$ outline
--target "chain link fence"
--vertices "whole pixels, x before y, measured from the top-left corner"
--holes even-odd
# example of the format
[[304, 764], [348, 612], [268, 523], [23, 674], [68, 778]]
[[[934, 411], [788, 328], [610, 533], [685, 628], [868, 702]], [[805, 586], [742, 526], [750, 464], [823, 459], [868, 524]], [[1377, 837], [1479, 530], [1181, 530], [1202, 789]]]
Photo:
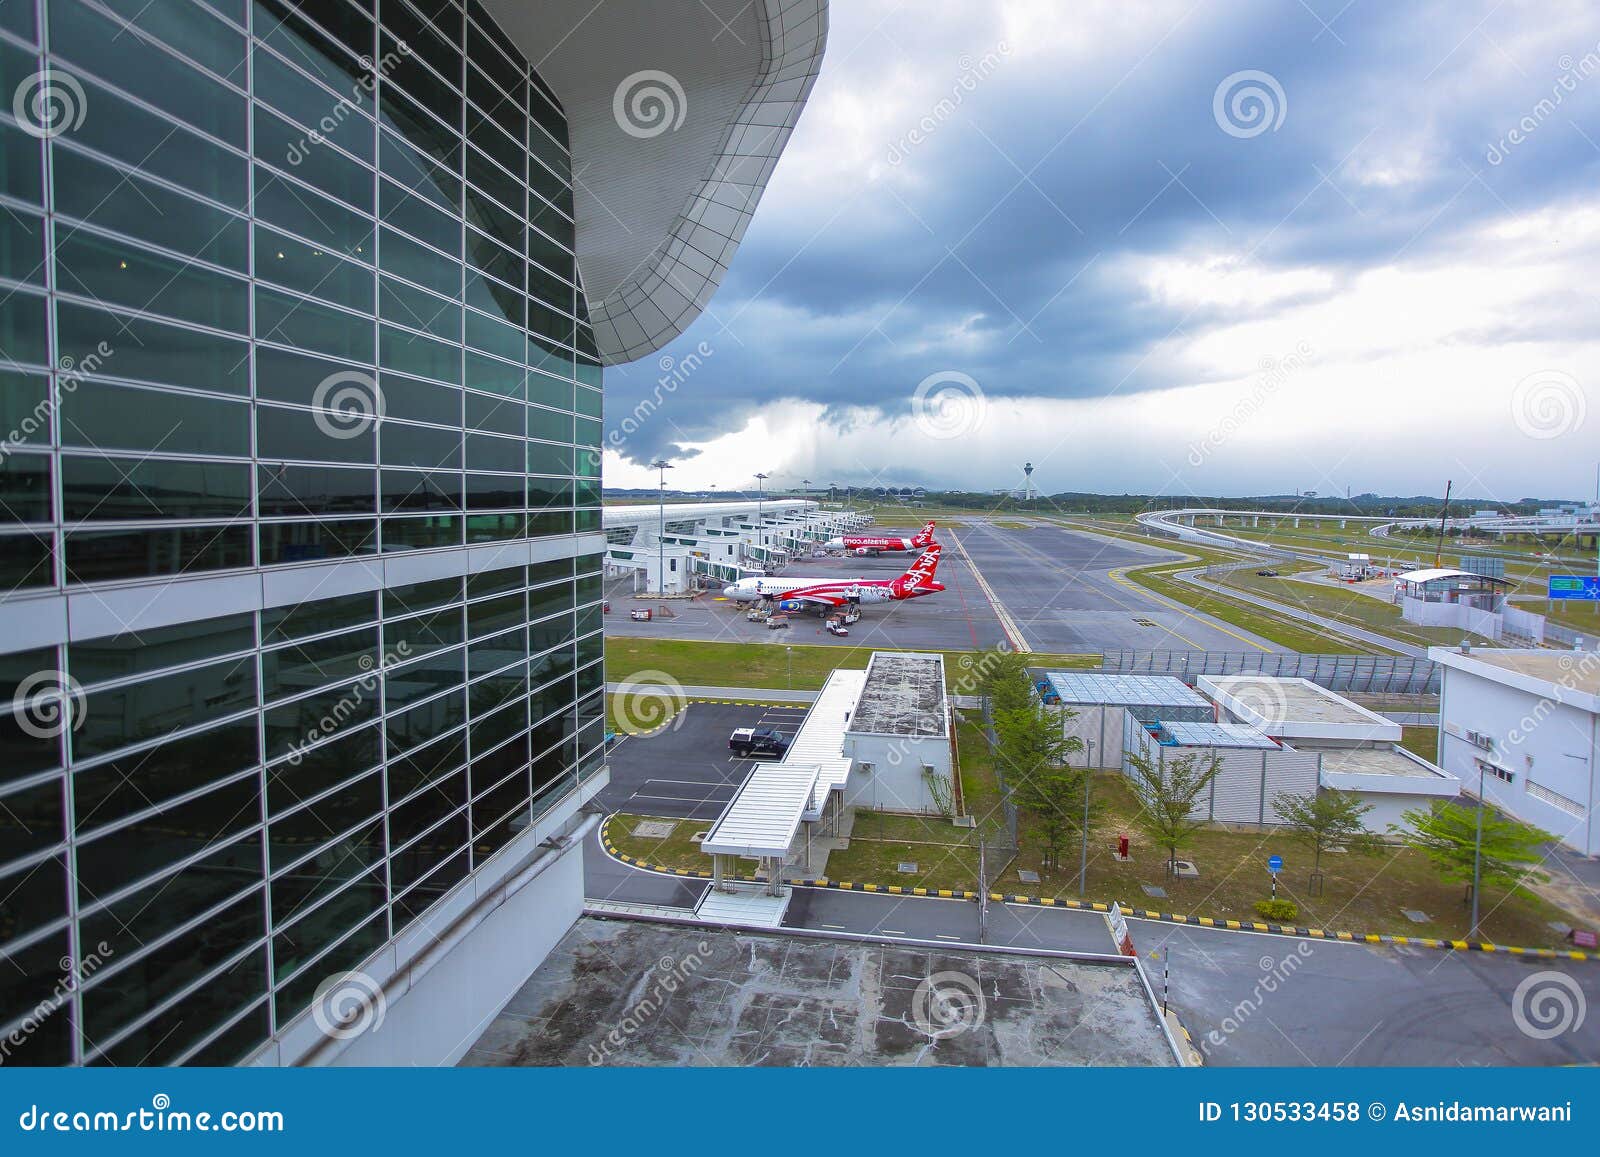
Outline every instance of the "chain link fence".
[[1141, 651], [1123, 649], [1102, 651], [1102, 670], [1109, 673], [1173, 675], [1192, 685], [1200, 675], [1258, 674], [1291, 678], [1303, 678], [1334, 691], [1373, 694], [1437, 694], [1441, 683], [1437, 664], [1425, 657], [1334, 655], [1258, 652]]

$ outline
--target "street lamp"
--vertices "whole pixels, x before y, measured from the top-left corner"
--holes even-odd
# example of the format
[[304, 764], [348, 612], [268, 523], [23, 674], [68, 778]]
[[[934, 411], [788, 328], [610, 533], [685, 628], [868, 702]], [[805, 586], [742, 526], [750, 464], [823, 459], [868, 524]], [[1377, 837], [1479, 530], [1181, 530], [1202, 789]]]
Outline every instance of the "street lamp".
[[764, 482], [770, 476], [764, 473], [757, 473], [755, 477], [758, 483], [758, 545], [762, 550], [762, 561], [765, 566], [763, 503], [764, 499]]
[[664, 542], [664, 514], [665, 470], [674, 467], [663, 459], [658, 459], [650, 464], [650, 468], [658, 469], [659, 475], [658, 498], [658, 593], [665, 595]]
[[1080, 899], [1084, 897], [1086, 888], [1087, 842], [1090, 811], [1090, 785], [1092, 774], [1095, 742], [1092, 738], [1086, 740], [1087, 756], [1085, 771], [1083, 825], [1080, 832]]

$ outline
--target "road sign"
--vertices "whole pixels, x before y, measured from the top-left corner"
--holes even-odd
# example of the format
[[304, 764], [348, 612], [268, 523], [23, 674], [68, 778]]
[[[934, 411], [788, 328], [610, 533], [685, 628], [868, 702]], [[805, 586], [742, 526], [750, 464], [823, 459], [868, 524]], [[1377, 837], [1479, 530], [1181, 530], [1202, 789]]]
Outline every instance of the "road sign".
[[1269, 857], [1268, 863], [1269, 871], [1275, 875], [1283, 868], [1283, 861], [1281, 856], [1275, 854]]
[[1600, 601], [1600, 576], [1570, 575], [1552, 575], [1548, 577], [1547, 598], [1553, 600], [1585, 600]]

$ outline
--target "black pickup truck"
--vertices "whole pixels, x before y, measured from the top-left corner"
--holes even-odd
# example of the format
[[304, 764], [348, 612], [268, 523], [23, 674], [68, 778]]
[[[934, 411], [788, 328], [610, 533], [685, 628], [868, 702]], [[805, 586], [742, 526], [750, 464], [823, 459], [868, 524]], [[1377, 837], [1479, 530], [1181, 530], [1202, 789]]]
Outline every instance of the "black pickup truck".
[[738, 728], [729, 735], [729, 749], [737, 755], [743, 757], [758, 755], [782, 756], [789, 745], [789, 740], [781, 733], [771, 727]]

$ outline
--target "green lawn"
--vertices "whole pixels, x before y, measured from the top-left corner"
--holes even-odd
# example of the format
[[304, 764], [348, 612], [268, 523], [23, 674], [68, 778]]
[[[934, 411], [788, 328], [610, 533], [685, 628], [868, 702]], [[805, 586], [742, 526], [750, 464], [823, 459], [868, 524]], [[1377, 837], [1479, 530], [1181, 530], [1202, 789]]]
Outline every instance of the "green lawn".
[[[791, 662], [793, 689], [818, 690], [835, 668], [865, 669], [873, 651], [887, 649], [869, 645], [836, 646], [790, 645], [612, 637], [606, 640], [607, 680], [620, 681], [644, 671], [662, 671], [686, 685], [782, 689], [790, 686]], [[1029, 655], [1030, 662], [1054, 667], [1085, 668], [1098, 666], [1101, 656], [1085, 654], [1057, 655]], [[977, 663], [982, 652], [944, 651], [948, 682], [954, 684]]]

